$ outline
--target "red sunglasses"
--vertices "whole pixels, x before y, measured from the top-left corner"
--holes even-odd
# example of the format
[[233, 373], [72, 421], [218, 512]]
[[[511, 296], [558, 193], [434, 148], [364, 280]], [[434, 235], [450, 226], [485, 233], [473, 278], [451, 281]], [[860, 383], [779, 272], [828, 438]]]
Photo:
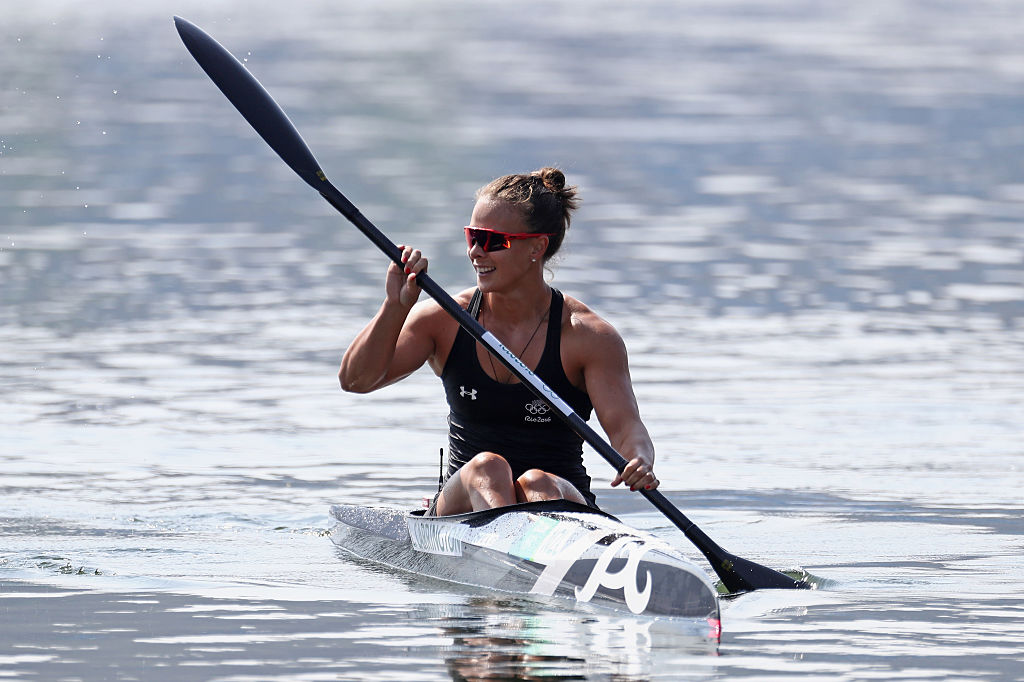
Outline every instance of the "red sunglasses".
[[470, 226], [465, 226], [465, 232], [467, 244], [471, 249], [474, 244], [479, 245], [486, 253], [510, 248], [512, 240], [533, 238], [543, 236], [553, 236], [553, 233], [508, 233], [490, 229]]

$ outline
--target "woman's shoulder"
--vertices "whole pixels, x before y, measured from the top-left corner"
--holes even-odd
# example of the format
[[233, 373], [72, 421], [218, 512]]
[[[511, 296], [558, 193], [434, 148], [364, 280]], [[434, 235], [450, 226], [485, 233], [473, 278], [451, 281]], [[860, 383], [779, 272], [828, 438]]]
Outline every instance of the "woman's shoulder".
[[467, 308], [473, 296], [477, 292], [477, 287], [469, 287], [455, 294], [453, 298], [463, 309]]
[[563, 338], [571, 342], [604, 345], [609, 343], [616, 345], [621, 344], [621, 337], [613, 325], [580, 300], [568, 295], [563, 294], [564, 303], [562, 316], [563, 328]]
[[[566, 375], [575, 386], [589, 393], [587, 376], [600, 385], [601, 381], [595, 378], [620, 375], [627, 362], [625, 344], [615, 327], [578, 299], [564, 295], [563, 320], [561, 343], [561, 355]], [[614, 374], [601, 374], [609, 370]]]

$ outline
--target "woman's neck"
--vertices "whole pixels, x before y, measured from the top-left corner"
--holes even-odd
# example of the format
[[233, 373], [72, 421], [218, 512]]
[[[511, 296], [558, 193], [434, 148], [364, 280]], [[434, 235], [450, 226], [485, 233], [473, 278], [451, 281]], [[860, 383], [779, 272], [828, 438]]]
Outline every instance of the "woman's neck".
[[513, 325], [517, 323], [535, 319], [546, 312], [550, 306], [551, 292], [550, 287], [541, 279], [536, 286], [521, 286], [510, 292], [490, 292], [484, 294], [484, 306], [488, 313], [488, 317], [493, 321]]

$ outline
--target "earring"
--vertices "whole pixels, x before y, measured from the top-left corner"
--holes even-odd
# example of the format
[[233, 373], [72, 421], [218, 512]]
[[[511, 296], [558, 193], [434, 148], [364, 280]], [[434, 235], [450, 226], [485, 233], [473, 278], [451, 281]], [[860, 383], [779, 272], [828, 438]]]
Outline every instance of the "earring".
[[531, 262], [536, 263], [537, 261], [537, 259], [532, 257]]

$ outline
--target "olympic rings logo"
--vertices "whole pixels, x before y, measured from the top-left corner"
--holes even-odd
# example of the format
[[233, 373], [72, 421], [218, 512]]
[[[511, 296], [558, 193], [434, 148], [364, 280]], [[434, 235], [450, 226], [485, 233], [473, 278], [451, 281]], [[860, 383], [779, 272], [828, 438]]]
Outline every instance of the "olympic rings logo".
[[551, 409], [549, 405], [538, 399], [525, 405], [526, 411], [532, 415], [546, 415]]

